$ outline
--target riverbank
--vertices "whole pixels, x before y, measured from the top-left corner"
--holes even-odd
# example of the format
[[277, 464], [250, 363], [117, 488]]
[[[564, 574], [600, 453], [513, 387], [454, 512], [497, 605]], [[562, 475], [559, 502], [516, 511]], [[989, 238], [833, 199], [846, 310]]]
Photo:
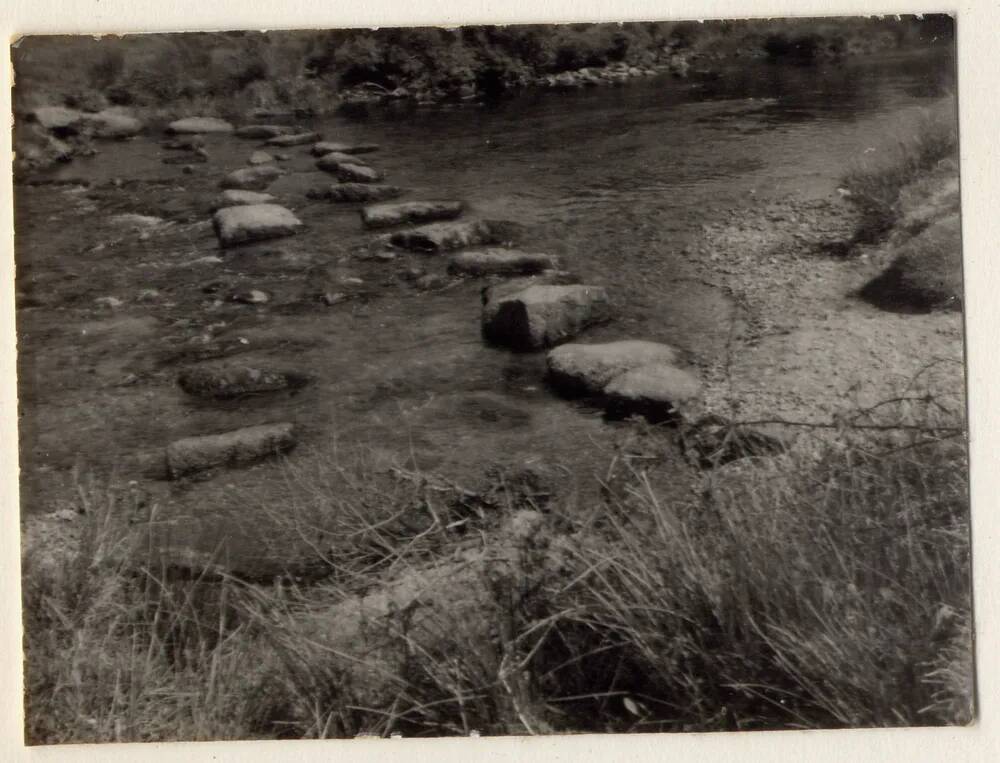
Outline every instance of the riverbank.
[[[403, 108], [454, 103], [480, 103], [526, 89], [541, 88], [565, 90], [622, 83], [663, 73], [708, 83], [727, 75], [728, 67], [762, 59], [784, 67], [829, 64], [895, 51], [945, 49], [954, 44], [953, 21], [947, 16], [920, 17], [841, 19], [820, 22], [810, 19], [756, 20], [741, 22], [666, 22], [548, 26], [468, 27], [460, 29], [393, 29], [261, 34], [249, 33], [126, 36], [121, 38], [26, 38], [13, 50], [19, 85], [14, 91], [17, 162], [26, 168], [47, 166], [92, 152], [91, 128], [53, 137], [27, 123], [38, 107], [57, 107], [114, 120], [135, 119], [152, 129], [186, 112], [222, 117], [232, 121], [310, 118], [343, 108], [362, 109], [372, 104]], [[68, 73], [60, 57], [72, 54], [76, 66]]]

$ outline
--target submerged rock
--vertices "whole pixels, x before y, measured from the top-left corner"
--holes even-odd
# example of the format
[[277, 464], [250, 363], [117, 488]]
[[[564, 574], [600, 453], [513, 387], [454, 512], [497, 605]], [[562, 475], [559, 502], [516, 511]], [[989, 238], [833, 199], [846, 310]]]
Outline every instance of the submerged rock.
[[237, 128], [234, 133], [236, 137], [244, 139], [269, 139], [294, 133], [294, 128], [287, 126], [259, 124], [261, 125], [247, 125]]
[[167, 473], [174, 479], [199, 471], [222, 466], [235, 466], [248, 464], [292, 449], [297, 441], [293, 424], [285, 422], [273, 424], [257, 425], [223, 433], [185, 438], [171, 443], [166, 449]]
[[312, 147], [311, 152], [314, 156], [321, 156], [335, 152], [343, 154], [360, 154], [374, 152], [379, 150], [379, 146], [375, 144], [351, 144], [336, 142], [319, 142]]
[[216, 205], [216, 209], [232, 206], [243, 205], [253, 205], [273, 203], [276, 199], [272, 194], [233, 189], [229, 189], [222, 192]]
[[608, 343], [590, 344], [571, 343], [563, 345], [550, 351], [547, 356], [548, 378], [550, 384], [560, 393], [571, 397], [601, 394], [609, 383], [618, 376], [646, 365], [675, 365], [680, 353], [674, 348], [665, 344], [641, 340], [622, 340]]
[[558, 267], [558, 261], [554, 256], [540, 253], [530, 253], [511, 249], [491, 248], [489, 249], [461, 252], [454, 255], [449, 260], [448, 271], [455, 274], [465, 274], [475, 276], [494, 275], [528, 275], [538, 273]]
[[174, 139], [162, 142], [160, 146], [167, 150], [173, 150], [194, 151], [205, 146], [205, 139], [199, 135], [194, 135], [188, 138], [178, 139]]
[[366, 207], [361, 210], [361, 216], [364, 226], [368, 228], [376, 228], [387, 227], [408, 223], [417, 223], [441, 220], [451, 220], [460, 216], [464, 208], [463, 201], [414, 201], [400, 203], [378, 204]]
[[344, 163], [338, 165], [335, 171], [336, 177], [342, 182], [377, 183], [384, 179], [384, 173], [370, 167], [357, 164]]
[[254, 167], [244, 168], [233, 171], [219, 182], [222, 189], [230, 189], [262, 191], [276, 179], [284, 173], [282, 169], [269, 164]]
[[289, 147], [313, 143], [320, 140], [321, 136], [315, 132], [303, 132], [305, 133], [285, 134], [276, 136], [271, 138], [266, 141], [268, 145], [283, 147]]
[[317, 168], [324, 171], [336, 174], [342, 165], [356, 165], [365, 167], [369, 166], [367, 162], [361, 160], [357, 157], [338, 152], [330, 152], [319, 159], [316, 163]]
[[248, 164], [255, 166], [269, 163], [275, 161], [275, 157], [268, 153], [263, 151], [254, 151], [248, 159]]
[[513, 293], [493, 293], [484, 304], [482, 314], [482, 329], [484, 337], [492, 343], [518, 350], [534, 350], [557, 344], [570, 338], [588, 326], [610, 319], [610, 306], [607, 292], [603, 287], [576, 284], [572, 285], [534, 285]]
[[354, 203], [386, 200], [399, 197], [404, 192], [402, 188], [390, 185], [346, 182], [311, 188], [307, 192], [307, 197], [311, 199], [347, 203]]
[[482, 220], [476, 221], [434, 223], [416, 228], [391, 234], [385, 240], [393, 246], [409, 250], [430, 253], [455, 250], [462, 248], [502, 243], [505, 232], [501, 224]]
[[167, 125], [166, 132], [175, 134], [233, 133], [234, 129], [232, 124], [222, 119], [211, 117], [190, 117], [177, 120]]
[[285, 208], [274, 204], [253, 204], [228, 207], [218, 210], [213, 217], [213, 223], [221, 246], [225, 248], [253, 242], [293, 235], [303, 224], [292, 212]]
[[219, 365], [221, 366], [193, 368], [183, 371], [178, 378], [178, 384], [184, 392], [193, 396], [210, 399], [227, 400], [258, 394], [298, 389], [309, 383], [308, 375], [297, 372], [243, 365]]

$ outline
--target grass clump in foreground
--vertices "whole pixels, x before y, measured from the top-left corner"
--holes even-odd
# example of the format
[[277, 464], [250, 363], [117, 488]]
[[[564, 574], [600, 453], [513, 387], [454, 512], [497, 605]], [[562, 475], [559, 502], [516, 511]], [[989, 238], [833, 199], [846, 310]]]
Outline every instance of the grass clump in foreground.
[[[848, 430], [774, 457], [742, 460], [704, 475], [703, 489], [686, 499], [662, 500], [653, 473], [634, 468], [598, 502], [582, 502], [572, 491], [557, 497], [534, 481], [499, 475], [482, 491], [459, 490], [427, 476], [397, 470], [385, 478], [408, 489], [385, 492], [351, 474], [353, 491], [340, 491], [341, 467], [332, 467], [325, 481], [294, 473], [308, 511], [283, 514], [290, 528], [310, 539], [329, 522], [346, 550], [351, 536], [363, 541], [364, 554], [337, 554], [330, 578], [311, 585], [254, 585], [203, 575], [180, 580], [148, 561], [156, 557], [120, 519], [131, 512], [118, 491], [81, 491], [76, 552], [48, 559], [28, 544], [24, 572], [28, 739], [32, 742], [351, 736], [361, 733], [420, 735], [570, 731], [666, 731], [968, 723], [972, 716], [972, 669], [966, 452], [961, 438], [940, 439], [921, 426], [889, 440], [878, 430]], [[656, 434], [654, 451], [670, 442]]]

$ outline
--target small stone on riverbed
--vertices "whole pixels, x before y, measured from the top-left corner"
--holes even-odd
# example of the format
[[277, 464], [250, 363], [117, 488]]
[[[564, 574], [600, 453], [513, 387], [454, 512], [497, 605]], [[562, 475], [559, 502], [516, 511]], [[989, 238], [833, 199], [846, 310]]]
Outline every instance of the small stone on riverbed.
[[273, 204], [255, 204], [222, 208], [213, 216], [213, 223], [221, 246], [225, 248], [253, 242], [293, 235], [302, 227], [302, 223], [289, 209]]
[[309, 382], [309, 376], [298, 372], [246, 365], [232, 365], [226, 364], [194, 368], [183, 371], [178, 378], [178, 384], [184, 392], [193, 396], [210, 399], [228, 400], [250, 395], [302, 388]]
[[220, 187], [224, 189], [263, 191], [276, 179], [285, 172], [281, 169], [270, 164], [265, 164], [259, 166], [239, 169], [232, 172], [220, 181]]
[[275, 161], [275, 157], [268, 153], [263, 151], [255, 151], [250, 156], [247, 163], [253, 166], [265, 164]]
[[260, 290], [252, 289], [253, 290], [241, 291], [232, 293], [228, 299], [232, 302], [247, 304], [264, 304], [270, 301], [270, 296], [265, 292]]
[[490, 342], [517, 350], [534, 350], [557, 344], [570, 338], [588, 326], [608, 320], [611, 312], [607, 291], [602, 287], [590, 285], [547, 285], [539, 284], [511, 293], [504, 290], [493, 291], [487, 298], [482, 314], [482, 329], [484, 337]]

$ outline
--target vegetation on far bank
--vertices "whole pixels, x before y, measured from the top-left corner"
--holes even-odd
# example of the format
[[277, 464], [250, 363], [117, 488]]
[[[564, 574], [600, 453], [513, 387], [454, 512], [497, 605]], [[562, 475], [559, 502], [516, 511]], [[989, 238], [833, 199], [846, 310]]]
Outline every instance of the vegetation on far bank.
[[[253, 107], [290, 108], [311, 113], [336, 107], [338, 94], [361, 85], [431, 101], [493, 95], [532, 84], [546, 76], [584, 68], [623, 64], [630, 67], [671, 66], [681, 74], [694, 62], [741, 56], [805, 62], [915, 46], [948, 46], [955, 37], [951, 17], [930, 15], [920, 18], [781, 19], [733, 21], [497, 26], [472, 26], [455, 29], [423, 28], [252, 33], [195, 33], [93, 38], [24, 38], [13, 51], [16, 74], [15, 111], [23, 112], [37, 105], [60, 103], [84, 109], [108, 104], [145, 109], [166, 108], [173, 112], [244, 113]], [[68, 70], [65, 63], [71, 55], [75, 65]]]

